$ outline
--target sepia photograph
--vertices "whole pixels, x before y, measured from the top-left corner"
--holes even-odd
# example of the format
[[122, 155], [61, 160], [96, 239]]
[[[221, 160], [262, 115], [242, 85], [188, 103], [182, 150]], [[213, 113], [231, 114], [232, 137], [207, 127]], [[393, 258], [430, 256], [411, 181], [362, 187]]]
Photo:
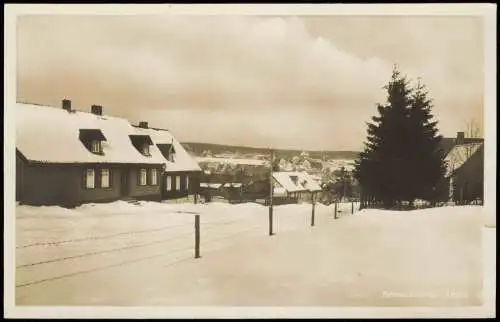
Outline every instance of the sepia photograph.
[[4, 305], [9, 317], [322, 317], [495, 317], [496, 239], [496, 5], [481, 4], [371, 5], [70, 5], [9, 5], [5, 6], [4, 194]]

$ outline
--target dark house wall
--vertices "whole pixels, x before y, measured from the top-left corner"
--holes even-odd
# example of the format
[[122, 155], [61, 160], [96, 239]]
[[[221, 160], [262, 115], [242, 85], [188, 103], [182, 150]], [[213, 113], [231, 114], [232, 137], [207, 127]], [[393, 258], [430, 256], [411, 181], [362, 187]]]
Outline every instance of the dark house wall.
[[454, 189], [453, 197], [454, 201], [470, 201], [476, 199], [476, 198], [483, 199], [484, 181], [484, 145], [479, 148], [477, 152], [473, 155], [454, 173], [453, 178]]
[[[185, 197], [192, 194], [199, 193], [199, 187], [201, 174], [200, 170], [195, 172], [165, 172], [162, 177], [161, 189], [162, 193], [162, 199], [172, 199]], [[171, 190], [167, 192], [167, 177], [171, 177]], [[180, 189], [177, 189], [177, 176], [180, 180]], [[189, 185], [190, 186], [186, 187], [186, 177], [190, 178], [189, 179]]]
[[[120, 189], [120, 177], [121, 175], [120, 168], [115, 166], [74, 166], [71, 176], [68, 180], [76, 203], [97, 202], [101, 202], [117, 200], [121, 198]], [[83, 177], [87, 168], [94, 168], [96, 175], [101, 168], [106, 168], [110, 170], [110, 187], [106, 188], [101, 188], [97, 187], [92, 189], [87, 189], [84, 185]]]
[[[18, 186], [21, 192], [19, 200], [22, 203], [37, 205], [69, 205], [75, 202], [75, 197], [72, 186], [70, 183], [73, 172], [71, 167], [62, 167], [42, 165], [30, 165], [25, 162], [20, 162], [20, 166], [16, 170], [16, 177], [20, 172]], [[80, 186], [80, 180], [75, 183]]]
[[[157, 168], [158, 181], [156, 185], [138, 186], [138, 179], [139, 165], [130, 165], [126, 166], [116, 165], [80, 165], [76, 164], [66, 165], [36, 164], [30, 164], [21, 158], [16, 157], [16, 198], [22, 203], [34, 205], [50, 205], [75, 206], [90, 202], [107, 202], [129, 197], [136, 199], [160, 200], [160, 181], [161, 167]], [[87, 189], [84, 184], [85, 169], [92, 168], [96, 170], [96, 176], [100, 168], [106, 168], [110, 170], [110, 187]], [[122, 176], [126, 173], [129, 177], [128, 184], [128, 195], [122, 195]]]
[[[129, 181], [130, 185], [129, 186], [130, 190], [129, 195], [130, 197], [139, 199], [156, 200], [160, 200], [161, 198], [160, 194], [161, 172], [161, 168], [157, 168], [157, 185], [150, 185], [150, 184], [143, 186], [139, 185], [139, 174], [141, 167], [135, 167], [130, 169], [129, 176], [130, 180]], [[149, 177], [149, 172], [152, 167], [147, 167], [148, 175]]]

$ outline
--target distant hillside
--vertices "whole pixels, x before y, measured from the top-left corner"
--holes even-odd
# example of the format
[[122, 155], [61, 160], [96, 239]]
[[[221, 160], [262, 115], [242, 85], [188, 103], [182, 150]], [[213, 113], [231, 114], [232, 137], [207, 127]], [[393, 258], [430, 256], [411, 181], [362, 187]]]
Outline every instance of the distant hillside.
[[[246, 154], [260, 154], [264, 155], [270, 152], [265, 148], [260, 148], [241, 146], [237, 146], [217, 144], [203, 143], [185, 142], [181, 143], [187, 150], [197, 156], [201, 155], [205, 151], [210, 151], [214, 154], [227, 153], [237, 153], [241, 155]], [[359, 153], [358, 151], [305, 151], [309, 153], [310, 157], [320, 159], [324, 154], [327, 159], [356, 159]], [[290, 158], [301, 153], [302, 150], [275, 149], [276, 156], [279, 158]]]

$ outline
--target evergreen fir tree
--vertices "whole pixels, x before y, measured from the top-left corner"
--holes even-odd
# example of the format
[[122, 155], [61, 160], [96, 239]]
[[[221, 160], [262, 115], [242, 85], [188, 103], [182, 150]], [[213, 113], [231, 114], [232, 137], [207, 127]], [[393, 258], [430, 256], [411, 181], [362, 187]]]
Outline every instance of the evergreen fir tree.
[[419, 80], [412, 96], [412, 102], [410, 112], [410, 116], [411, 124], [409, 128], [411, 134], [410, 141], [412, 148], [409, 153], [411, 165], [410, 182], [412, 181], [411, 190], [407, 200], [412, 201], [417, 198], [430, 201], [435, 201], [439, 196], [439, 184], [443, 182], [446, 166], [444, 159], [444, 155], [441, 150], [439, 145], [442, 139], [442, 135], [438, 135], [437, 122], [432, 120], [433, 116], [431, 113], [432, 105], [432, 101], [428, 96], [428, 92], [425, 86]]
[[390, 82], [384, 87], [387, 91], [388, 96], [386, 104], [377, 104], [379, 115], [372, 117], [372, 123], [368, 123], [368, 134], [364, 150], [357, 161], [354, 173], [362, 188], [363, 195], [368, 196], [376, 201], [382, 201], [385, 207], [389, 208], [397, 201], [405, 200], [410, 193], [406, 179], [410, 164], [406, 161], [411, 147], [407, 144], [411, 134], [409, 130], [411, 122], [409, 112], [412, 100], [408, 80], [394, 67]]
[[410, 88], [407, 79], [401, 75], [395, 67], [389, 84], [385, 87], [388, 96], [386, 105], [377, 105], [379, 115], [372, 118], [373, 123], [368, 123], [367, 138], [364, 150], [357, 161], [354, 174], [360, 185], [364, 197], [368, 196], [375, 201], [382, 201], [385, 207], [391, 207], [395, 202], [406, 201], [412, 202], [418, 198], [431, 201], [435, 201], [438, 197], [439, 191], [438, 186], [443, 180], [445, 168], [444, 156], [438, 147], [442, 138], [438, 135], [437, 122], [432, 120], [431, 108], [432, 102], [424, 85], [419, 82], [414, 91]]

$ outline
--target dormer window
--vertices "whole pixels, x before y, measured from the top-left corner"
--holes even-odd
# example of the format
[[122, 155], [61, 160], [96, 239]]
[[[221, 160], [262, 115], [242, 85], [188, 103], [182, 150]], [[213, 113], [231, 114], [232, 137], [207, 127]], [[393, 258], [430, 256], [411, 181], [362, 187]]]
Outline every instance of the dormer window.
[[83, 145], [92, 153], [102, 155], [104, 154], [102, 146], [102, 141], [107, 141], [100, 129], [80, 129], [79, 138]]
[[94, 153], [98, 154], [102, 153], [102, 146], [101, 141], [97, 140], [93, 140], [91, 143], [91, 152]]
[[157, 146], [160, 151], [164, 157], [164, 158], [170, 162], [175, 162], [176, 158], [176, 152], [174, 147], [173, 144], [157, 144]]
[[150, 151], [150, 147], [153, 143], [149, 135], [129, 135], [131, 142], [134, 146], [142, 155], [150, 157], [151, 156]]

